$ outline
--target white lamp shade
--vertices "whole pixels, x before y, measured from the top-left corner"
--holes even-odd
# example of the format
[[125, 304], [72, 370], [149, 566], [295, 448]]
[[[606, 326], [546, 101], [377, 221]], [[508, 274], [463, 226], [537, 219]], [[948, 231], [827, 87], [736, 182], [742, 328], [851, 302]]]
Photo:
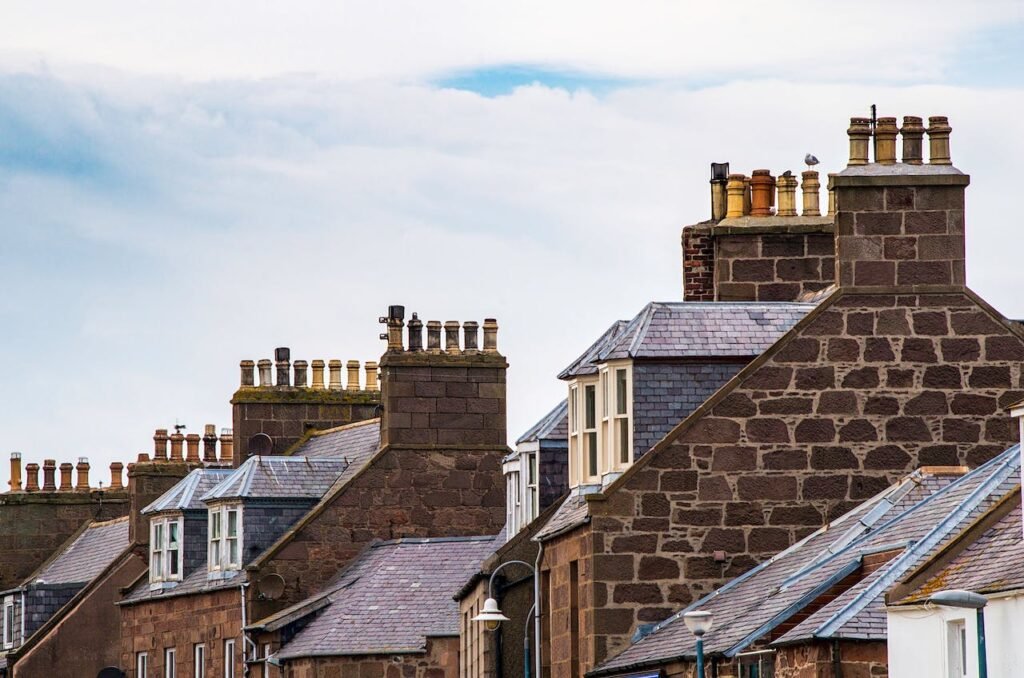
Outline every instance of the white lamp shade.
[[472, 621], [485, 622], [489, 628], [494, 628], [498, 623], [510, 620], [500, 610], [496, 600], [492, 598], [485, 599], [483, 610], [479, 614], [472, 618]]
[[684, 621], [688, 629], [697, 637], [701, 637], [711, 630], [713, 623], [713, 615], [710, 611], [699, 610], [688, 612], [683, 615]]

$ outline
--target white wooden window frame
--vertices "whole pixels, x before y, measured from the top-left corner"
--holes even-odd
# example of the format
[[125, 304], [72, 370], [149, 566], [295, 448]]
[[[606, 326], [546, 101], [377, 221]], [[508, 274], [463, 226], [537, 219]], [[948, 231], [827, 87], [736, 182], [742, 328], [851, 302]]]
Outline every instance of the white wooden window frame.
[[[242, 565], [244, 511], [241, 504], [227, 504], [208, 508], [208, 568], [210, 572], [229, 571], [240, 570]], [[236, 529], [234, 537], [229, 534], [230, 516], [233, 512], [236, 517]], [[234, 545], [234, 550], [232, 554], [232, 541]]]
[[[611, 467], [618, 471], [623, 471], [633, 464], [633, 372], [631, 364], [627, 362], [614, 363], [609, 366], [610, 378], [612, 382], [609, 407], [612, 414], [613, 422], [611, 426], [608, 444]], [[625, 372], [624, 412], [620, 412], [618, 395], [619, 391], [619, 378], [620, 372]], [[627, 431], [625, 456], [620, 440], [620, 429], [623, 425]]]
[[165, 648], [164, 653], [164, 669], [163, 674], [164, 678], [176, 678], [176, 649], [172, 647], [170, 648]]
[[3, 606], [2, 632], [3, 648], [8, 649], [13, 648], [15, 641], [15, 605], [14, 598], [10, 596], [4, 599]]
[[136, 652], [136, 678], [148, 678], [148, 652]]
[[[602, 472], [602, 456], [600, 446], [599, 424], [600, 418], [599, 385], [595, 379], [582, 384], [580, 449], [580, 456], [582, 476], [585, 482], [589, 484], [599, 482]], [[587, 414], [588, 414], [587, 397], [588, 391], [592, 391], [594, 395], [594, 415], [592, 425], [588, 427]], [[592, 448], [595, 463], [591, 464], [591, 450]]]
[[527, 524], [533, 521], [539, 514], [539, 444], [537, 450], [527, 452], [524, 456], [525, 470], [525, 479], [524, 486], [525, 496], [523, 525]]
[[198, 643], [194, 645], [193, 653], [194, 667], [193, 674], [195, 678], [205, 678], [206, 674], [206, 647], [204, 643]]
[[224, 641], [224, 669], [223, 678], [235, 678], [235, 639], [228, 639]]
[[[183, 580], [183, 558], [184, 530], [183, 517], [179, 516], [153, 518], [150, 522], [150, 583], [177, 582]], [[177, 543], [175, 549], [170, 549], [172, 526], [177, 530]], [[177, 572], [172, 574], [172, 563], [176, 560]]]

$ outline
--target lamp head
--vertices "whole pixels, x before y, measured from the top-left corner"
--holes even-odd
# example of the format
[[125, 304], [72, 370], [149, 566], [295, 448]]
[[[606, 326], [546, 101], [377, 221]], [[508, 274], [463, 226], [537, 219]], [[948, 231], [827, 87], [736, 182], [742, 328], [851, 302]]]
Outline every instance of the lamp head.
[[985, 607], [987, 603], [987, 598], [980, 594], [974, 592], [963, 590], [943, 590], [929, 596], [929, 602], [940, 606], [973, 609], [980, 609]]
[[510, 620], [500, 610], [496, 600], [492, 598], [486, 598], [482, 612], [471, 619], [473, 621], [483, 622], [487, 631], [493, 631], [497, 629], [501, 622]]
[[685, 613], [683, 616], [684, 621], [688, 629], [698, 638], [702, 637], [711, 630], [713, 623], [713, 615], [710, 611], [698, 610]]

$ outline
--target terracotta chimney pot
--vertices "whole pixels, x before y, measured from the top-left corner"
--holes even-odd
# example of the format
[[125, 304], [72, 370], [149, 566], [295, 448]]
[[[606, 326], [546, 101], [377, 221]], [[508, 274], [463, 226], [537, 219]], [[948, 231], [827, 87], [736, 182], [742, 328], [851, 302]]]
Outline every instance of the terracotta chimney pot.
[[203, 445], [203, 462], [209, 463], [217, 461], [217, 453], [216, 449], [217, 441], [216, 427], [212, 424], [208, 424], [204, 426]]
[[72, 474], [74, 467], [71, 463], [65, 462], [60, 464], [60, 486], [57, 490], [63, 492], [73, 490], [72, 481]]
[[850, 126], [848, 130], [850, 149], [850, 153], [848, 165], [863, 165], [868, 163], [869, 140], [871, 135], [870, 122], [869, 118], [857, 117], [850, 118]]
[[22, 492], [22, 479], [21, 452], [12, 452], [10, 458], [10, 478], [9, 483], [11, 492]]
[[39, 469], [39, 465], [35, 463], [28, 463], [25, 468], [26, 474], [25, 492], [36, 492], [40, 490], [38, 479]]
[[902, 162], [906, 164], [921, 165], [923, 161], [923, 140], [924, 130], [922, 118], [914, 116], [904, 116], [903, 121], [903, 125], [900, 131], [902, 139]]
[[950, 140], [951, 129], [946, 116], [934, 116], [929, 118], [929, 126], [927, 130], [930, 150], [929, 164], [942, 165], [951, 165]]
[[109, 490], [119, 490], [123, 489], [123, 470], [124, 466], [122, 462], [115, 462], [117, 461], [111, 463], [110, 467], [111, 479]]
[[52, 492], [56, 491], [55, 472], [56, 474], [56, 461], [52, 459], [46, 459], [43, 463], [43, 482], [42, 491], [47, 492]]
[[816, 217], [821, 215], [820, 208], [820, 189], [819, 172], [812, 170], [802, 172], [802, 215], [809, 217], [811, 216]]
[[90, 489], [89, 475], [90, 465], [87, 458], [81, 456], [75, 468], [77, 473], [75, 491], [89, 491]]
[[882, 164], [896, 164], [896, 139], [898, 132], [897, 121], [895, 117], [883, 117], [878, 118], [875, 129], [875, 150], [876, 162]]
[[167, 459], [167, 445], [169, 437], [166, 429], [157, 429], [154, 434], [154, 450], [153, 461], [163, 461]]
[[796, 191], [798, 182], [796, 177], [783, 175], [777, 178], [776, 182], [778, 193], [778, 203], [777, 216], [786, 217], [797, 216], [796, 201]]
[[233, 430], [229, 428], [222, 428], [220, 438], [220, 461], [223, 463], [227, 462], [229, 463], [233, 462]]
[[741, 174], [731, 174], [726, 185], [727, 197], [727, 201], [726, 218], [738, 218], [744, 216], [745, 212], [744, 206], [746, 185], [745, 182], [745, 176]]
[[179, 462], [183, 460], [183, 449], [184, 435], [177, 431], [170, 436], [171, 445], [170, 446], [170, 461], [175, 462]]
[[201, 439], [200, 435], [196, 433], [191, 433], [186, 436], [186, 447], [187, 445], [186, 461], [193, 463], [200, 463], [199, 451], [199, 447]]
[[771, 216], [772, 195], [775, 184], [775, 180], [767, 169], [753, 170], [750, 184], [751, 188], [751, 204], [750, 215], [756, 217], [767, 216]]

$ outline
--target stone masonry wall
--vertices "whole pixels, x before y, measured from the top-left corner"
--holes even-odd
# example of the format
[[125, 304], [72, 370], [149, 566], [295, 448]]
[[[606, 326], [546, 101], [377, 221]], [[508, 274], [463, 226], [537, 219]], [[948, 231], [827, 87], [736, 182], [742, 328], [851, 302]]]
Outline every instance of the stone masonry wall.
[[[616, 627], [596, 630], [595, 645], [610, 654], [622, 650], [638, 624], [657, 621], [819, 527], [827, 516], [836, 516], [883, 489], [919, 465], [979, 465], [1016, 442], [1017, 434], [1005, 408], [1024, 397], [1022, 332], [966, 291], [946, 294], [858, 294], [839, 291], [814, 311], [772, 350], [743, 370], [734, 388], [720, 392], [609, 488], [605, 501], [590, 501], [592, 522], [581, 531], [595, 531], [594, 580], [608, 587], [609, 614], [618, 614]], [[714, 551], [724, 551], [724, 562], [715, 561]]]
[[[608, 591], [602, 580], [605, 573], [596, 570], [593, 556], [595, 540], [603, 540], [603, 535], [590, 530], [576, 530], [562, 537], [545, 543], [542, 570], [542, 604], [546, 614], [544, 639], [547, 646], [545, 656], [545, 678], [556, 676], [579, 678], [585, 670], [594, 666], [597, 655], [594, 642], [598, 635], [617, 631], [622, 627], [616, 611], [607, 609]], [[571, 603], [574, 594], [571, 573], [574, 568], [576, 572], [576, 592], [575, 634]]]
[[409, 654], [306, 658], [287, 662], [283, 675], [287, 678], [453, 678], [459, 675], [459, 638], [428, 638], [426, 653]]
[[633, 409], [634, 415], [633, 434], [634, 438], [633, 453], [635, 460], [646, 452], [678, 423], [698, 407], [742, 368], [745, 363], [649, 363], [635, 360], [633, 370]]
[[688, 301], [715, 301], [715, 253], [714, 240], [706, 227], [687, 226], [683, 228], [682, 235], [683, 265], [683, 300]]
[[[790, 646], [780, 648], [775, 657], [775, 678], [839, 678], [834, 672], [833, 651], [832, 645], [821, 642]], [[887, 644], [883, 642], [856, 642], [844, 641], [839, 644], [839, 654], [842, 674], [842, 678], [885, 678], [888, 674]]]
[[[176, 650], [177, 676], [194, 676], [194, 644], [204, 643], [206, 647], [206, 676], [224, 676], [224, 640], [235, 638], [234, 676], [242, 676], [242, 651], [240, 589], [232, 588], [201, 595], [181, 596], [145, 603], [121, 606], [121, 630], [120, 665], [126, 672], [127, 678], [137, 678], [135, 659], [137, 652], [148, 652], [150, 676], [164, 676], [164, 650], [173, 646]], [[195, 623], [200, 617], [204, 623]]]
[[802, 294], [820, 291], [835, 282], [835, 240], [829, 226], [820, 228], [815, 232], [759, 232], [753, 228], [738, 227], [727, 229], [716, 237], [715, 285], [718, 301], [794, 301]]

